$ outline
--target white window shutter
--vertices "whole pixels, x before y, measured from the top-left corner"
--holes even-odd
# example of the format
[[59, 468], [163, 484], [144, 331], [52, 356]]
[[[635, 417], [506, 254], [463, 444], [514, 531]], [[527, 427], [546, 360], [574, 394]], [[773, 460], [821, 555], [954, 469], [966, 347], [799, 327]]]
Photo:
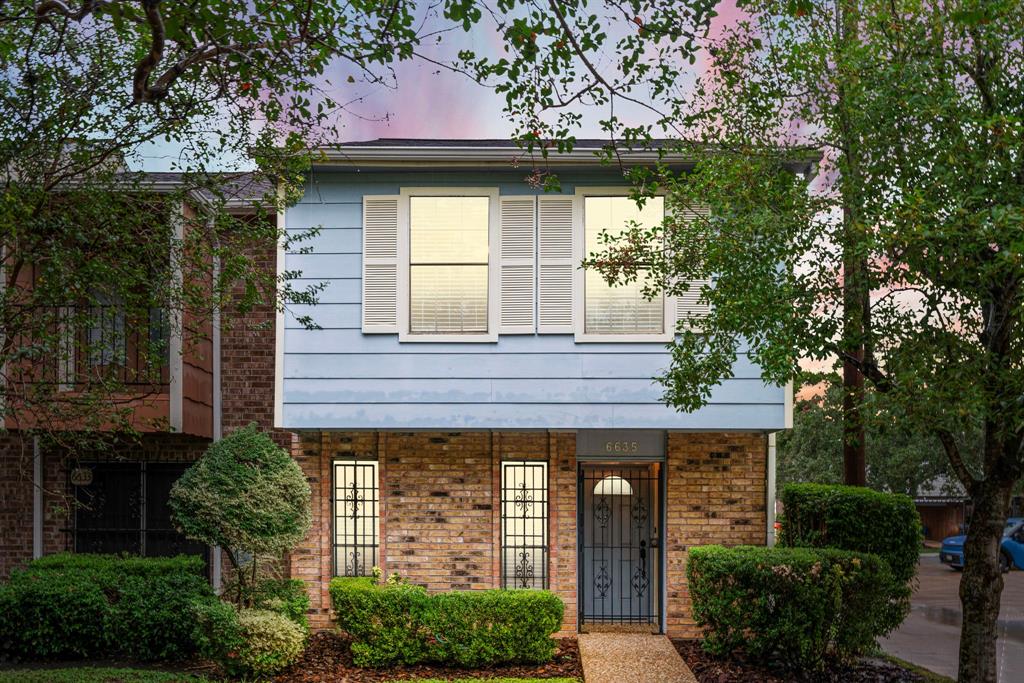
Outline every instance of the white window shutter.
[[538, 332], [544, 334], [562, 334], [573, 333], [573, 288], [574, 274], [573, 233], [573, 213], [574, 199], [570, 197], [540, 196], [538, 202]]
[[398, 214], [399, 196], [363, 196], [362, 318], [362, 332], [369, 334], [379, 333], [392, 334], [398, 333]]
[[499, 334], [533, 334], [535, 330], [535, 299], [536, 283], [535, 270], [536, 198], [530, 197], [500, 197], [500, 311]]
[[[711, 281], [705, 279], [689, 281], [689, 286], [687, 291], [676, 298], [676, 320], [687, 324], [691, 328], [710, 312], [708, 303], [699, 301], [701, 289]], [[700, 217], [706, 217], [710, 215], [710, 208], [705, 205], [688, 207], [683, 210], [683, 217], [687, 222]]]

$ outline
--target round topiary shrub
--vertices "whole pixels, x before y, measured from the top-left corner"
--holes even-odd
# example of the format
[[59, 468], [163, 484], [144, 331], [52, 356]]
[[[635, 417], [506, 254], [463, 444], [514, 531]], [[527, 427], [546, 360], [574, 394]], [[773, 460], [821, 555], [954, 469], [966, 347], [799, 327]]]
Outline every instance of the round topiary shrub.
[[275, 611], [255, 609], [243, 609], [238, 612], [238, 622], [244, 643], [237, 653], [236, 668], [247, 674], [258, 678], [275, 674], [297, 661], [303, 651], [305, 638], [305, 631], [293, 621]]
[[223, 548], [234, 568], [239, 584], [239, 598], [248, 595], [247, 577], [257, 577], [256, 565], [248, 565], [246, 572], [241, 572], [242, 554], [249, 556], [254, 564], [261, 557], [278, 558], [291, 549], [307, 535], [311, 524], [310, 489], [300, 468], [287, 453], [253, 425], [236, 431], [210, 446], [205, 453], [175, 484], [171, 491], [169, 503], [176, 526], [185, 536], [203, 543]]

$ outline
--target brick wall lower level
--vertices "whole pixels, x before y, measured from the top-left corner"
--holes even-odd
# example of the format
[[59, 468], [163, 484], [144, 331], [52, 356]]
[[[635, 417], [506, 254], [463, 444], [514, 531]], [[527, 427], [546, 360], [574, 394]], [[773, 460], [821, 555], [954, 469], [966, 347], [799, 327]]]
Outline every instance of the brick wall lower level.
[[[311, 623], [316, 629], [330, 626], [328, 584], [334, 572], [332, 528], [332, 463], [339, 458], [372, 459], [378, 461], [381, 529], [378, 565], [387, 573], [394, 571], [429, 590], [484, 589], [500, 586], [500, 462], [507, 459], [548, 461], [549, 476], [549, 586], [566, 604], [563, 632], [574, 633], [577, 629], [577, 465], [574, 433], [564, 432], [303, 432], [293, 444], [293, 454], [307, 476], [313, 492], [314, 521], [310, 535], [290, 557], [291, 576], [306, 580], [311, 594]], [[685, 576], [686, 555], [689, 546], [707, 544], [764, 544], [766, 531], [765, 502], [766, 435], [751, 433], [671, 433], [665, 465], [667, 505], [663, 546], [667, 555], [667, 627], [671, 635], [695, 635]]]
[[[43, 554], [72, 550], [69, 530], [74, 509], [74, 495], [68, 483], [68, 470], [78, 463], [100, 460], [122, 460], [128, 462], [192, 462], [200, 456], [209, 444], [210, 440], [178, 434], [144, 434], [137, 440], [126, 440], [93, 448], [82, 448], [74, 453], [57, 446], [41, 447], [43, 470], [42, 490], [43, 496]], [[22, 567], [31, 560], [33, 549], [33, 500], [35, 489], [33, 478], [33, 442], [31, 437], [17, 432], [9, 432], [0, 439], [0, 579], [7, 577], [12, 569]]]

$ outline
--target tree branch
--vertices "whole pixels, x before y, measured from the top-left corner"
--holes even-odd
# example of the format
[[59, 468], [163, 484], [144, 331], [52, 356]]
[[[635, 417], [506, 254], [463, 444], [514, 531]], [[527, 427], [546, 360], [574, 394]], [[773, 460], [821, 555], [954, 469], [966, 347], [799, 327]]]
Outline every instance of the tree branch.
[[133, 81], [133, 98], [135, 103], [145, 102], [160, 99], [166, 95], [166, 89], [162, 92], [149, 88], [148, 81], [152, 72], [163, 58], [165, 43], [165, 28], [159, 9], [160, 0], [142, 0], [146, 20], [150, 27], [152, 34], [152, 42], [149, 50], [145, 56], [141, 58], [137, 64]]
[[973, 497], [978, 482], [970, 472], [966, 466], [959, 448], [952, 433], [944, 429], [937, 429], [936, 433], [945, 450], [950, 463], [959, 480], [960, 480], [968, 494]]

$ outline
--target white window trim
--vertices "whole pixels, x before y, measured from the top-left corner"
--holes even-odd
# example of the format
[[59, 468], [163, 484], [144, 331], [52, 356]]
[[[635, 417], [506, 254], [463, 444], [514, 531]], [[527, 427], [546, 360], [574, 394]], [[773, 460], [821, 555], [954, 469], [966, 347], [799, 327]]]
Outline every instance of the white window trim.
[[[498, 341], [498, 331], [500, 320], [500, 218], [499, 189], [495, 187], [402, 187], [399, 194], [398, 217], [398, 247], [397, 306], [399, 342], [493, 343]], [[411, 196], [489, 197], [488, 226], [488, 332], [478, 334], [410, 333], [410, 200]]]
[[[606, 334], [586, 332], [585, 321], [585, 270], [581, 267], [577, 267], [574, 272], [573, 283], [573, 294], [575, 339], [575, 343], [632, 343], [669, 342], [674, 339], [676, 326], [676, 297], [663, 296], [663, 332], [656, 334], [643, 333], [635, 334]], [[573, 256], [581, 261], [586, 257], [584, 215], [584, 201], [587, 196], [628, 196], [632, 188], [628, 186], [600, 186], [596, 187], [577, 187], [575, 191], [573, 218]], [[657, 196], [664, 196], [664, 192], [657, 192]]]

